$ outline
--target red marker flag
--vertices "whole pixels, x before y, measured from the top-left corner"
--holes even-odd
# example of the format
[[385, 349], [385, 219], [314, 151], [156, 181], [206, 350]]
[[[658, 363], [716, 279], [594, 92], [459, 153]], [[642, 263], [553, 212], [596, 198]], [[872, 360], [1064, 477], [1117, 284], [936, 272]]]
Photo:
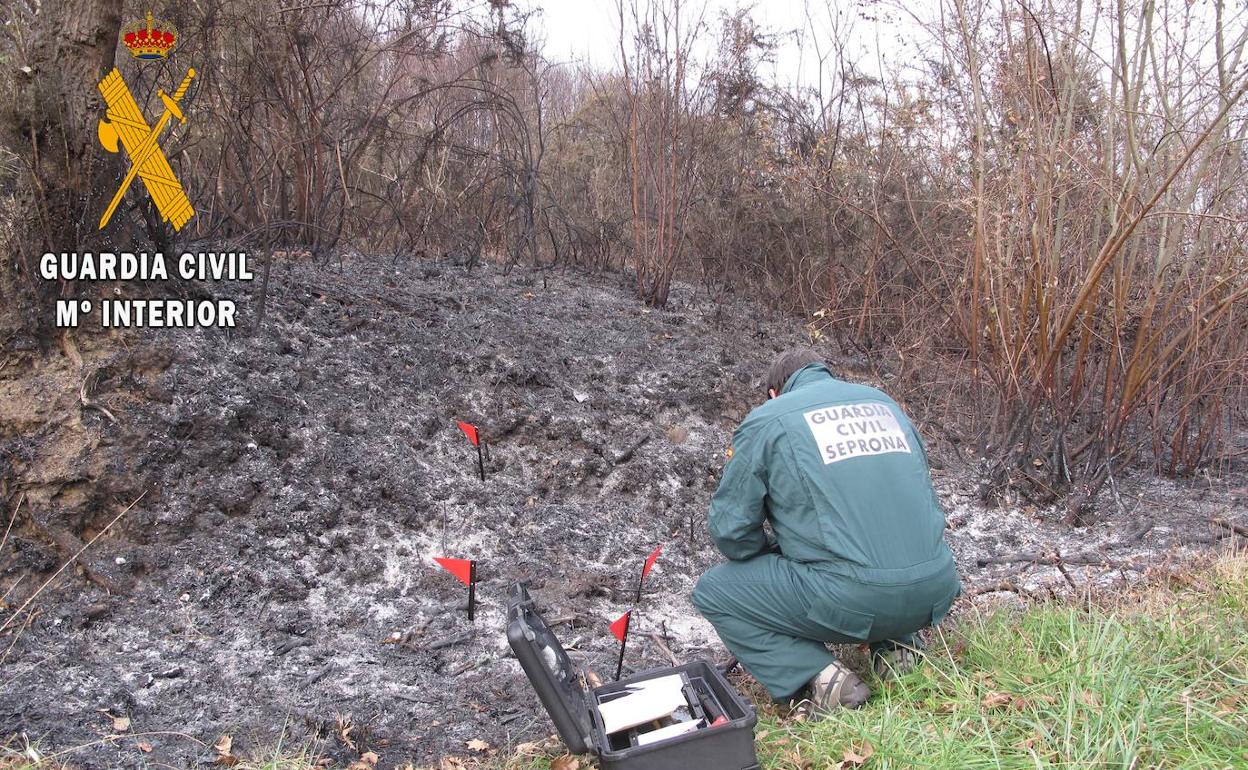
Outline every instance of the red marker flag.
[[655, 564], [662, 550], [662, 545], [659, 545], [648, 557], [642, 570], [641, 580], [644, 581]]
[[610, 624], [610, 629], [612, 633], [621, 643], [615, 679], [618, 681], [621, 677], [623, 664], [625, 655], [626, 643], [631, 617], [631, 609]]
[[485, 480], [484, 459], [477, 427], [469, 423], [461, 421], [457, 421], [458, 426], [477, 449], [479, 474], [482, 482], [486, 481]]
[[631, 610], [626, 612], [616, 620], [610, 624], [610, 629], [612, 633], [619, 641], [624, 642], [628, 632], [630, 622]]
[[478, 447], [479, 443], [479, 438], [476, 426], [462, 421], [457, 421], [458, 427], [462, 430], [473, 445]]
[[660, 545], [648, 556], [645, 562], [638, 582], [636, 594], [636, 603], [640, 603], [641, 599], [644, 582], [646, 578], [656, 562], [662, 550], [662, 545]]
[[472, 560], [435, 557], [435, 561], [446, 570], [466, 585], [471, 585], [472, 581], [473, 564]]

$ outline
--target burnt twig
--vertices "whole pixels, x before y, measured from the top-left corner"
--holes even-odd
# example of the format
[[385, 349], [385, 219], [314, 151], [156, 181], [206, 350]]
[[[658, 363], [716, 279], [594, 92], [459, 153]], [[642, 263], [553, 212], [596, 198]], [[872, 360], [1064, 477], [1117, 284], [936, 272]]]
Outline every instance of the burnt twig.
[[119, 513], [88, 542], [71, 557], [29, 597], [0, 625], [0, 632], [6, 630], [52, 582], [56, 580], [64, 570], [79, 559], [85, 551], [89, 548], [144, 497], [146, 493], [145, 491]]
[[652, 438], [650, 434], [646, 434], [639, 440], [635, 442], [624, 450], [620, 454], [613, 458], [611, 462], [613, 466], [619, 465], [628, 461], [633, 457], [637, 450], [647, 443]]
[[673, 667], [681, 665], [677, 658], [671, 650], [662, 639], [657, 632], [650, 632], [648, 635], [651, 640], [667, 658]]
[[964, 594], [967, 598], [978, 596], [984, 594], [998, 592], [1008, 592], [1015, 593], [1029, 598], [1033, 596], [1032, 592], [1011, 581], [1001, 581], [999, 582], [974, 588]]
[[274, 656], [283, 656], [295, 649], [300, 647], [309, 646], [312, 644], [311, 640], [305, 637], [292, 637], [278, 645], [274, 650]]
[[323, 678], [337, 668], [337, 664], [332, 662], [312, 672], [303, 679], [300, 686], [304, 688], [311, 686]]
[[463, 632], [463, 633], [434, 642], [426, 646], [425, 650], [434, 651], [463, 643], [469, 641], [472, 637], [472, 632]]
[[1054, 563], [1057, 568], [1063, 577], [1073, 590], [1078, 591], [1078, 588], [1062, 560], [1060, 552], [1055, 550], [1054, 555]]
[[1243, 526], [1219, 517], [1211, 517], [1210, 521], [1214, 524], [1227, 530], [1230, 532], [1241, 536], [1248, 537], [1248, 527]]
[[1143, 517], [1140, 523], [1114, 544], [1118, 546], [1133, 544], [1139, 541], [1149, 532], [1153, 529], [1155, 523], [1153, 517]]
[[977, 566], [981, 567], [989, 565], [1003, 565], [1021, 563], [1056, 566], [1059, 561], [1067, 565], [1076, 566], [1115, 566], [1117, 562], [1108, 558], [1102, 554], [1091, 552], [1080, 552], [1067, 557], [1027, 551], [1001, 556], [989, 556], [977, 558]]

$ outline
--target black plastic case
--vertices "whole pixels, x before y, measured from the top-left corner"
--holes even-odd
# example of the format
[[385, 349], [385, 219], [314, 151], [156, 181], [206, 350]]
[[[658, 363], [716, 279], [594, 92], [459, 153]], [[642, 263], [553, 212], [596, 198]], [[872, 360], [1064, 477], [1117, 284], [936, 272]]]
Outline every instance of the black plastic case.
[[[568, 655], [536, 609], [525, 584], [515, 583], [511, 588], [507, 617], [509, 643], [565, 744], [573, 754], [597, 753], [603, 770], [758, 770], [753, 731], [758, 719], [752, 706], [735, 690], [716, 667], [703, 660], [672, 667], [652, 669], [588, 691]], [[635, 683], [676, 673], [684, 673], [691, 679], [700, 678], [725, 712], [726, 723], [697, 730], [646, 746], [610, 747], [597, 707], [601, 698]]]

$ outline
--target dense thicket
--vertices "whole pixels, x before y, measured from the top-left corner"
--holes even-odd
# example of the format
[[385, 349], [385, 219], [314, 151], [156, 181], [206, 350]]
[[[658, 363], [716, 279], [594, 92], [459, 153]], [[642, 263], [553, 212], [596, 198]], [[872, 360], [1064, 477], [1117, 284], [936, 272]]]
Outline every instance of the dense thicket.
[[[302, 247], [322, 261], [349, 250], [397, 261], [431, 254], [545, 268], [624, 269], [648, 303], [665, 305], [673, 274], [695, 281], [712, 300], [742, 289], [808, 319], [811, 336], [857, 352], [886, 372], [984, 475], [986, 490], [1048, 502], [1068, 492], [1072, 520], [1117, 469], [1137, 461], [1180, 474], [1232, 459], [1231, 442], [1243, 425], [1248, 366], [1245, 157], [1246, 11], [1214, 3], [942, 0], [919, 14], [922, 56], [893, 71], [866, 70], [846, 53], [855, 32], [835, 6], [812, 6], [804, 40], [823, 63], [819, 86], [769, 82], [759, 74], [775, 43], [745, 12], [712, 18], [679, 0], [626, 0], [615, 8], [620, 25], [618, 67], [606, 74], [549, 62], [529, 40], [532, 22], [503, 0], [473, 14], [448, 0], [206, 1], [167, 8], [183, 39], [170, 63], [125, 69], [153, 111], [157, 84], [168, 89], [191, 64], [201, 73], [189, 98], [189, 122], [165, 142], [199, 212], [179, 237], [241, 243], [262, 254]], [[100, 176], [64, 174], [83, 154], [75, 133], [45, 115], [79, 96], [38, 99], [29, 82], [47, 84], [48, 4], [21, 2], [6, 6], [3, 83], [11, 238], [3, 287], [18, 307], [30, 254], [69, 247], [55, 222], [95, 222]], [[167, 235], [140, 196], [132, 196], [103, 242], [165, 244]], [[60, 201], [60, 218], [32, 216], [47, 195]], [[127, 1], [122, 18], [139, 18], [146, 8]], [[94, 243], [91, 232], [75, 232], [79, 249]]]

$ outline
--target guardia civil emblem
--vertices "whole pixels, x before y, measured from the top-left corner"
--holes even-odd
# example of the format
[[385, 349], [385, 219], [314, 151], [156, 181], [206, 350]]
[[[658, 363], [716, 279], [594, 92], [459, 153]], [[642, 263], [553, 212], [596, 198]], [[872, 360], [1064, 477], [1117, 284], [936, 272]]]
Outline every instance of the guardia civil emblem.
[[[130, 160], [130, 168], [100, 219], [99, 228], [105, 227], [137, 175], [163, 218], [177, 231], [194, 215], [194, 209], [159, 144], [161, 133], [172, 117], [186, 123], [186, 118], [179, 105], [196, 74], [192, 67], [171, 96], [162, 90], [157, 93], [165, 108], [153, 127], [149, 126], [131, 92], [118, 70], [114, 68], [97, 84], [107, 106], [106, 115], [98, 123], [98, 138], [105, 150], [116, 153], [123, 149]], [[177, 30], [170, 24], [156, 20], [149, 11], [144, 22], [129, 25], [122, 30], [122, 42], [137, 60], [166, 59], [177, 40]]]

